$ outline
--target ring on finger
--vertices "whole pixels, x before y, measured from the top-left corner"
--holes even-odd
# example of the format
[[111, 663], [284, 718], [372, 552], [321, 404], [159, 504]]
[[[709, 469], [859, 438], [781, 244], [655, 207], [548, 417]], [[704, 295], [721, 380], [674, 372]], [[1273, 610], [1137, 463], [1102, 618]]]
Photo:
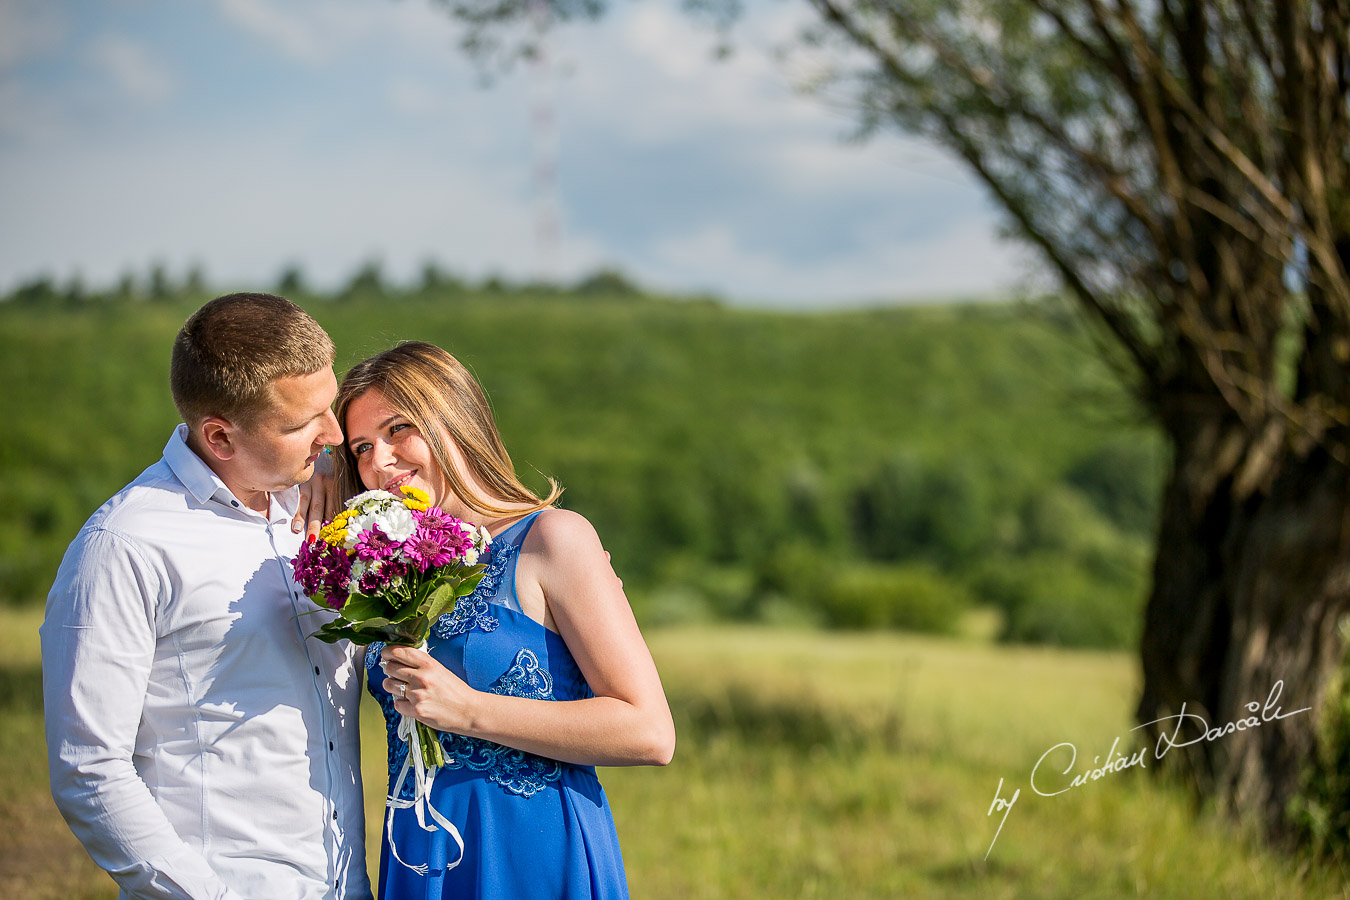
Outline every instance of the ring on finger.
[[408, 684], [405, 682], [401, 682], [399, 686], [400, 699], [406, 699]]

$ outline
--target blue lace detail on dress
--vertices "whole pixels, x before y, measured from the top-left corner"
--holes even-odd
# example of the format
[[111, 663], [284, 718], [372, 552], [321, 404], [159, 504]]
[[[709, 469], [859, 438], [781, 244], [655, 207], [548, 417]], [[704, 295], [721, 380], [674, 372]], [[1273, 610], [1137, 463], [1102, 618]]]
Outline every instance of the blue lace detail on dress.
[[374, 669], [379, 666], [381, 652], [386, 645], [385, 642], [374, 642], [369, 645], [365, 655], [364, 664], [367, 669]]
[[528, 649], [521, 649], [517, 655], [512, 667], [497, 680], [489, 690], [493, 693], [501, 695], [534, 699], [553, 700], [552, 680], [548, 672], [542, 668], [535, 654]]
[[489, 556], [481, 579], [473, 592], [466, 596], [458, 598], [452, 611], [441, 616], [432, 628], [432, 633], [443, 640], [471, 631], [476, 627], [481, 631], [490, 632], [496, 629], [499, 623], [497, 619], [489, 614], [490, 598], [494, 596], [518, 545], [508, 544], [504, 545], [490, 545], [488, 552]]
[[[509, 792], [528, 798], [563, 776], [563, 763], [482, 739], [451, 733], [441, 733], [439, 739], [446, 757], [446, 769], [466, 768], [485, 773], [488, 779]], [[512, 666], [488, 689], [492, 694], [554, 701], [551, 678], [531, 650], [521, 649]], [[400, 714], [395, 710], [393, 697], [381, 690], [376, 697], [385, 716], [388, 744], [388, 766], [391, 779], [401, 770], [408, 753], [408, 743], [398, 738], [397, 731]], [[405, 780], [399, 799], [411, 800], [414, 792], [412, 780]], [[372, 655], [367, 651], [367, 666], [372, 667]], [[379, 653], [376, 649], [373, 658], [378, 665]]]
[[473, 594], [458, 598], [452, 612], [442, 615], [432, 629], [434, 635], [444, 640], [469, 632], [476, 627], [484, 632], [491, 632], [497, 628], [499, 623], [497, 619], [489, 614], [489, 602], [485, 599], [476, 599], [477, 589]]
[[487, 562], [481, 580], [470, 597], [480, 597], [485, 599], [494, 596], [512, 558], [521, 545], [517, 542], [491, 544], [488, 551], [490, 558]]
[[441, 734], [441, 744], [447, 758], [446, 768], [467, 767], [475, 771], [484, 772], [489, 780], [508, 792], [528, 798], [546, 787], [548, 783], [562, 778], [563, 766], [560, 762], [488, 741], [455, 734]]

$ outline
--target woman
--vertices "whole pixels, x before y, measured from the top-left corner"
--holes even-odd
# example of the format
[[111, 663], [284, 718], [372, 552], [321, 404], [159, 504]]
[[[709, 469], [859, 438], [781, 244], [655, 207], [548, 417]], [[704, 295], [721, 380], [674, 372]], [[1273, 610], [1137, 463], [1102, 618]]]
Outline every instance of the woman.
[[472, 375], [448, 353], [430, 344], [410, 341], [358, 364], [344, 377], [334, 409], [347, 437], [338, 457], [338, 480], [347, 497], [365, 489], [421, 488], [446, 512], [487, 529], [493, 538], [481, 584], [433, 627], [427, 652], [407, 647], [369, 647], [367, 686], [385, 712], [391, 776], [402, 768], [408, 745], [395, 734], [399, 717], [407, 713], [439, 731], [448, 765], [437, 773], [429, 801], [464, 837], [463, 853], [444, 828], [425, 832], [406, 809], [394, 817], [392, 832], [399, 856], [410, 865], [429, 861], [431, 872], [424, 877], [391, 857], [388, 830], [382, 841], [379, 896], [393, 900], [408, 897], [552, 898], [627, 897], [627, 886], [612, 816], [592, 766], [667, 764], [675, 743], [673, 723], [657, 671], [596, 533], [584, 516], [553, 507], [562, 489], [552, 480], [547, 497], [537, 497], [517, 479], [485, 397]]

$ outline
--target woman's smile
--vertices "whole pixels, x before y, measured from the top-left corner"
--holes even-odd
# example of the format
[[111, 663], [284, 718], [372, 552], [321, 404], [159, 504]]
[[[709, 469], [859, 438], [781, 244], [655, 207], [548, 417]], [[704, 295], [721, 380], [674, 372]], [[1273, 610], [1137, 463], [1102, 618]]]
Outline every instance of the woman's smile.
[[400, 473], [395, 476], [388, 479], [383, 486], [383, 489], [391, 493], [396, 493], [398, 489], [408, 484], [417, 473], [416, 468], [415, 470]]

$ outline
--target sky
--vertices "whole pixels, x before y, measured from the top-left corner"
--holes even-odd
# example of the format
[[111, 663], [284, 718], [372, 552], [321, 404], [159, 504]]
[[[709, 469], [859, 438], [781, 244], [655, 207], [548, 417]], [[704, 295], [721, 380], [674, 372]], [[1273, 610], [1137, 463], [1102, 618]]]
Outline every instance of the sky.
[[[467, 278], [571, 280], [613, 266], [652, 290], [713, 294], [743, 305], [808, 308], [1001, 296], [1027, 280], [1030, 254], [997, 238], [999, 218], [983, 191], [939, 150], [897, 134], [855, 142], [849, 113], [797, 90], [805, 70], [779, 53], [806, 20], [806, 5], [792, 0], [752, 0], [727, 60], [712, 59], [718, 36], [660, 0], [617, 4], [599, 24], [565, 28], [549, 38], [547, 67], [518, 66], [490, 77], [458, 48], [460, 29], [427, 0], [0, 0], [0, 291], [42, 275], [100, 285], [159, 263], [178, 278], [195, 265], [220, 289], [267, 289], [292, 264], [321, 290], [340, 286], [364, 263], [376, 260], [391, 281], [413, 281], [428, 260]], [[537, 240], [541, 209], [557, 223], [553, 242]], [[553, 190], [540, 190], [538, 161], [553, 160]], [[551, 110], [552, 127], [534, 125], [540, 107]]]

